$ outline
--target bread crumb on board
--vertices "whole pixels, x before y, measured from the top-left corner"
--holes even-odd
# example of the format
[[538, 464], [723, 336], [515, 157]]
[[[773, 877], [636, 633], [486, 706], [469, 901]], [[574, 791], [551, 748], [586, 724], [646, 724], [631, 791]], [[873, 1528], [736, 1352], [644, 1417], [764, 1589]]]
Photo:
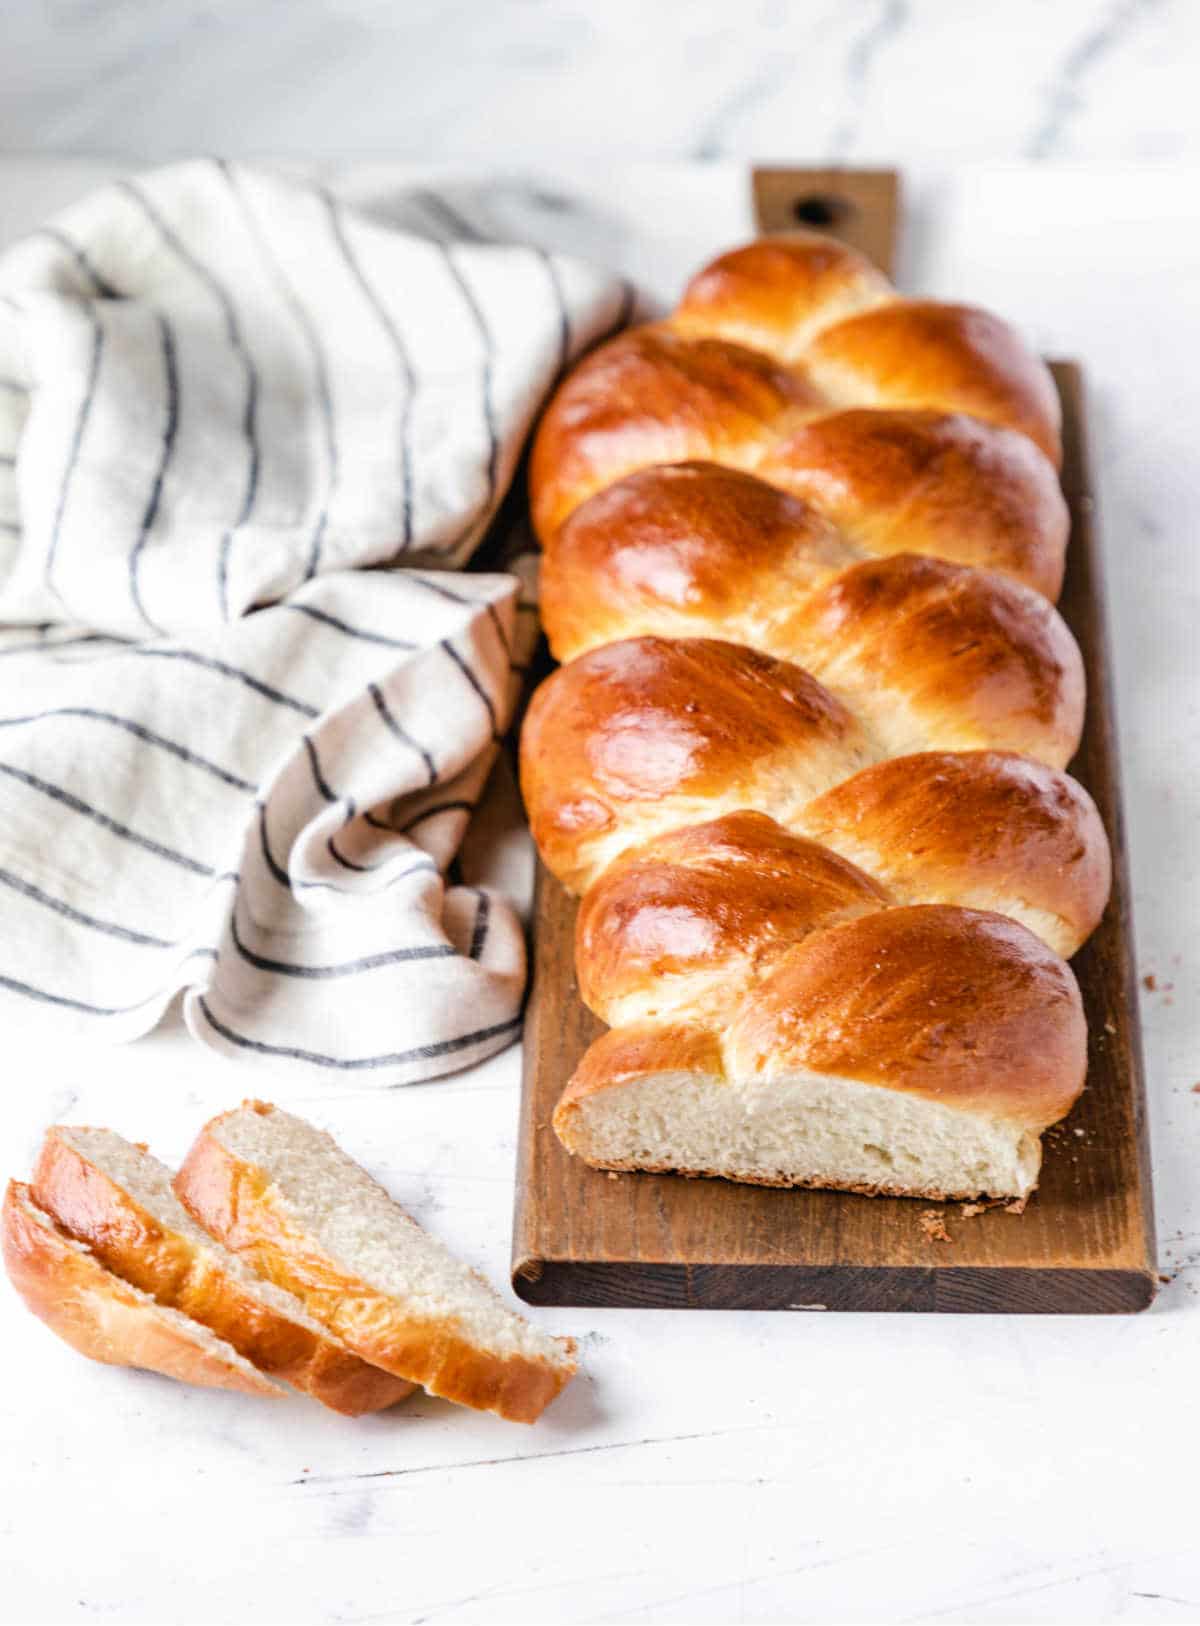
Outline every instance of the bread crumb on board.
[[1025, 1211], [1026, 1199], [986, 1198], [980, 1201], [964, 1203], [959, 1208], [964, 1218], [971, 1218], [994, 1209], [1001, 1209], [1008, 1213], [1019, 1215]]
[[938, 1209], [929, 1209], [922, 1212], [919, 1217], [919, 1223], [926, 1239], [933, 1242], [950, 1243], [952, 1239], [947, 1231], [943, 1214]]

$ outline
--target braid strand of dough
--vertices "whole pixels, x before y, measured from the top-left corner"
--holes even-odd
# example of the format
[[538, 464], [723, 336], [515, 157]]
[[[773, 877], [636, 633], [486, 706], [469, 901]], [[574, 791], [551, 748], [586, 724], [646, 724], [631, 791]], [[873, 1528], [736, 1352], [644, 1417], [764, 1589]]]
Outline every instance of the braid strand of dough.
[[532, 454], [530, 499], [543, 548], [542, 617], [560, 668], [534, 695], [522, 734], [522, 784], [535, 838], [547, 866], [582, 897], [575, 954], [581, 996], [612, 1028], [588, 1050], [554, 1117], [561, 1141], [592, 1164], [932, 1197], [986, 1194], [1024, 1199], [1038, 1179], [1041, 1131], [1067, 1113], [1084, 1084], [1086, 1033], [1077, 985], [1065, 961], [1096, 926], [1110, 889], [1109, 845], [1090, 797], [1065, 772], [1083, 728], [1084, 676], [1078, 648], [1055, 609], [1067, 542], [1057, 397], [1047, 371], [1001, 320], [970, 307], [904, 299], [862, 258], [829, 240], [800, 234], [738, 248], [698, 273], [672, 316], [604, 344], [568, 376], [545, 413]]

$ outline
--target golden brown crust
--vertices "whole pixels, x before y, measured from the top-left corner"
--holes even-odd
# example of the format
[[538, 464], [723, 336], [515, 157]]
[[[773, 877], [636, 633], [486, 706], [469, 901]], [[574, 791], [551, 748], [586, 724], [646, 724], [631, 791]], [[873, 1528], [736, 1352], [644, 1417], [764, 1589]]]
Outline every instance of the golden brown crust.
[[[1070, 953], [1096, 924], [1108, 895], [1108, 844], [1090, 797], [1057, 769], [998, 751], [937, 752], [910, 750], [886, 766], [869, 762], [882, 753], [828, 690], [794, 666], [716, 640], [643, 638], [604, 646], [561, 668], [533, 697], [521, 741], [522, 785], [533, 831], [546, 863], [567, 885], [582, 891], [618, 853], [659, 833], [734, 810], [755, 809], [839, 852], [905, 900], [960, 901], [1016, 914]], [[954, 594], [925, 601], [946, 646], [980, 675], [979, 709], [993, 703], [997, 691], [984, 684], [993, 650], [973, 636], [969, 586], [959, 643]], [[1057, 660], [1055, 623], [1039, 623], [1039, 600], [1023, 628], [1031, 665], [1043, 673]], [[997, 690], [1012, 711], [1014, 694], [1036, 704], [1038, 684], [1006, 656]], [[1059, 757], [1066, 748], [1069, 707], [1049, 702], [1046, 737], [1060, 731]], [[926, 705], [938, 705], [937, 668], [924, 678]], [[1081, 681], [1064, 660], [1063, 691]], [[943, 666], [940, 680], [952, 698], [954, 677]]]
[[1085, 689], [1081, 655], [1064, 623], [1046, 599], [1004, 576], [929, 557], [904, 555], [853, 562], [811, 508], [741, 473], [696, 464], [642, 471], [594, 496], [566, 521], [548, 552], [542, 576], [542, 614], [554, 652], [566, 660], [618, 638], [721, 636], [805, 667], [870, 723], [886, 754], [928, 747], [1014, 749], [1061, 767], [1073, 756], [1081, 733]]
[[1003, 572], [1055, 601], [1061, 591], [1070, 518], [1051, 461], [1022, 434], [958, 414], [914, 410], [852, 409], [814, 418], [768, 448], [754, 470], [757, 475], [811, 504], [849, 543], [870, 554], [919, 553]]
[[850, 406], [862, 403], [963, 413], [1026, 434], [1057, 467], [1061, 459], [1061, 406], [1050, 372], [1004, 320], [974, 307], [924, 300], [897, 300], [821, 329], [804, 352], [804, 369], [828, 398]]
[[888, 281], [865, 257], [825, 234], [798, 232], [750, 242], [717, 257], [691, 279], [670, 321], [679, 331], [711, 334], [762, 351], [784, 362], [802, 361], [805, 348], [821, 327], [896, 297]]
[[803, 670], [753, 650], [715, 640], [642, 638], [604, 646], [559, 669], [536, 693], [526, 716], [521, 743], [521, 784], [534, 835], [547, 865], [571, 887], [586, 885], [598, 867], [605, 842], [616, 835], [624, 847], [642, 836], [727, 809], [793, 807], [848, 776], [871, 759], [870, 747], [852, 717], [839, 702]]
[[1063, 768], [1078, 748], [1084, 715], [1085, 681], [1081, 652], [1057, 611], [1041, 596], [997, 575], [931, 558], [900, 554], [889, 559], [865, 561], [838, 576], [802, 603], [778, 643], [792, 646], [792, 658], [809, 668], [871, 724], [890, 753], [925, 747], [1013, 750]]
[[[579, 503], [636, 469], [698, 458], [745, 469], [770, 467], [812, 477], [812, 496], [824, 485], [834, 505], [824, 516], [878, 534], [877, 552], [919, 551], [990, 564], [1053, 594], [1065, 539], [1065, 512], [1052, 475], [1061, 455], [1059, 400], [1049, 371], [1004, 321], [972, 307], [897, 298], [881, 276], [852, 251], [800, 234], [792, 238], [750, 244], [720, 257], [696, 276], [669, 320], [630, 331], [597, 350], [568, 376], [544, 415], [532, 456], [530, 483], [535, 525], [545, 545]], [[831, 432], [831, 458], [820, 456], [820, 438], [804, 443], [805, 421], [831, 417], [844, 421]], [[893, 449], [883, 475], [877, 441], [908, 429], [907, 461]], [[1008, 430], [1042, 454], [1045, 468], [1013, 446]], [[946, 480], [928, 478], [940, 442]], [[800, 444], [784, 452], [780, 443], [801, 429]], [[986, 464], [991, 481], [977, 478]]]
[[307, 1393], [334, 1411], [353, 1417], [390, 1406], [412, 1393], [413, 1386], [371, 1365], [346, 1348], [261, 1301], [222, 1262], [218, 1253], [204, 1249], [182, 1232], [163, 1225], [109, 1175], [52, 1127], [45, 1136], [34, 1174], [33, 1197], [69, 1235], [86, 1244], [106, 1268], [163, 1304], [206, 1326], [259, 1369]]
[[767, 442], [779, 438], [821, 406], [820, 398], [794, 373], [761, 354], [715, 338], [688, 338], [661, 324], [631, 329], [595, 350], [567, 376], [543, 415], [531, 457], [530, 490], [535, 527], [544, 544], [574, 508], [599, 488], [645, 465], [701, 459], [740, 466], [755, 461]]
[[795, 602], [859, 558], [812, 506], [747, 473], [708, 463], [695, 462], [644, 468], [596, 493], [571, 514], [546, 549], [540, 580], [540, 610], [554, 657], [567, 662], [597, 645], [649, 632], [683, 635], [701, 633], [755, 608], [765, 588], [779, 602]]
[[[802, 235], [738, 248], [697, 274], [672, 318], [559, 392], [535, 448], [531, 486], [546, 552], [542, 595], [553, 652], [570, 662], [534, 698], [523, 737], [522, 778], [535, 836], [549, 867], [574, 888], [591, 885], [577, 920], [577, 964], [583, 998], [622, 1027], [593, 1045], [555, 1114], [562, 1139], [586, 1094], [678, 1068], [766, 1081], [782, 1068], [843, 1076], [1037, 1129], [1061, 1115], [1082, 1086], [1086, 1032], [1071, 971], [1025, 927], [1070, 953], [1094, 926], [1108, 894], [1108, 845], [1089, 797], [1061, 773], [1081, 737], [1085, 677], [1078, 648], [1049, 603], [1061, 588], [1069, 517], [1054, 473], [1060, 456], [1059, 402], [1049, 372], [1004, 322], [971, 307], [902, 299], [855, 253]], [[744, 389], [727, 416], [724, 399], [752, 353], [803, 380], [804, 395]], [[835, 726], [795, 728], [786, 704], [818, 692], [846, 709]], [[752, 650], [777, 659], [744, 684], [733, 669]]]
[[576, 925], [576, 961], [581, 998], [604, 1020], [614, 1021], [614, 1005], [630, 998], [653, 1002], [656, 1011], [670, 1010], [691, 998], [718, 994], [726, 1007], [739, 996], [747, 980], [809, 931], [888, 905], [888, 894], [860, 870], [825, 847], [792, 834], [761, 813], [741, 812], [672, 832], [624, 855], [608, 868], [583, 899]]
[[[176, 1177], [176, 1193], [196, 1219], [262, 1276], [298, 1296], [310, 1314], [368, 1362], [448, 1400], [512, 1420], [532, 1423], [570, 1380], [575, 1368], [519, 1355], [502, 1357], [464, 1339], [452, 1318], [429, 1320], [405, 1314], [395, 1300], [359, 1277], [347, 1273], [292, 1216], [266, 1171], [229, 1153], [213, 1131], [220, 1116], [202, 1129]], [[257, 1109], [273, 1110], [264, 1103], [249, 1103]]]
[[617, 1021], [622, 1003], [631, 1000], [640, 1014], [679, 1010], [695, 997], [726, 1011], [749, 979], [806, 933], [879, 908], [930, 901], [987, 910], [1017, 918], [1059, 954], [1072, 954], [1094, 927], [1108, 895], [1108, 844], [1091, 798], [1069, 777], [1015, 756], [996, 753], [926, 753], [876, 765], [835, 788], [803, 810], [799, 821], [815, 839], [807, 840], [760, 813], [745, 811], [667, 832], [626, 852], [603, 872], [583, 897], [576, 925], [576, 961], [581, 998], [606, 1021]]
[[1061, 409], [1049, 371], [1005, 321], [970, 306], [897, 298], [887, 282], [863, 257], [814, 233], [756, 242], [722, 255], [693, 277], [670, 323], [688, 335], [714, 334], [793, 365], [834, 402], [961, 412], [1026, 434], [1056, 464], [1061, 456]]
[[1068, 775], [1015, 755], [996, 752], [947, 753], [929, 751], [873, 765], [808, 804], [796, 825], [802, 832], [844, 854], [905, 902], [931, 901], [966, 904], [1024, 918], [1059, 954], [1072, 955], [1097, 925], [1108, 898], [1111, 863], [1109, 845], [1095, 805], [1084, 789]]
[[1087, 1035], [1079, 992], [1069, 967], [1020, 925], [993, 914], [935, 904], [867, 912], [804, 937], [785, 948], [735, 1007], [720, 1039], [703, 1010], [695, 1020], [641, 1021], [605, 1033], [587, 1050], [556, 1109], [554, 1127], [569, 1150], [579, 1150], [578, 1114], [581, 1102], [598, 1093], [635, 1086], [650, 1076], [679, 1073], [705, 1076], [719, 1086], [730, 1077], [767, 1085], [799, 1072], [838, 1077], [921, 1098], [1037, 1133], [1066, 1115], [1084, 1086]]
[[1037, 1133], [1066, 1114], [1084, 1086], [1087, 1034], [1078, 987], [1068, 966], [1023, 927], [998, 915], [939, 905], [921, 905], [872, 913], [808, 936], [779, 959], [734, 1018], [725, 1040], [726, 1064], [735, 1075], [770, 1079], [797, 1068], [851, 1078], [1015, 1123]]
[[7, 1188], [3, 1211], [3, 1254], [8, 1276], [28, 1308], [56, 1334], [83, 1355], [104, 1363], [150, 1370], [189, 1384], [257, 1395], [280, 1397], [286, 1392], [271, 1380], [229, 1360], [189, 1335], [188, 1327], [105, 1268], [87, 1248], [72, 1241], [32, 1200], [28, 1186], [12, 1180]]
[[679, 1020], [663, 1023], [644, 1021], [605, 1032], [589, 1046], [560, 1098], [554, 1114], [553, 1125], [565, 1145], [572, 1150], [571, 1129], [578, 1104], [592, 1095], [636, 1084], [649, 1075], [666, 1072], [696, 1073], [723, 1083], [726, 1073], [719, 1038], [706, 1026]]

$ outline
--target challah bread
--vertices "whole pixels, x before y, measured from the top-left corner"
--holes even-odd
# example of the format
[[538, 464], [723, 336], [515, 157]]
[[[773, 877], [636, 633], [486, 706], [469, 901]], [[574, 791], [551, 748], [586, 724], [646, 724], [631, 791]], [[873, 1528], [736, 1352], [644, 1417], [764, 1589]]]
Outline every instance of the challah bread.
[[[582, 500], [638, 468], [697, 459], [752, 470], [807, 423], [846, 409], [877, 408], [894, 415], [903, 436], [915, 412], [918, 438], [928, 426], [924, 414], [970, 418], [980, 461], [980, 494], [994, 485], [1005, 508], [1010, 457], [1015, 487], [1028, 484], [1029, 446], [1041, 453], [1050, 483], [1060, 455], [1060, 407], [1049, 373], [1007, 325], [984, 311], [901, 298], [853, 251], [813, 235], [798, 235], [787, 242], [751, 243], [702, 270], [668, 320], [627, 332], [597, 349], [569, 375], [543, 417], [530, 466], [534, 523], [545, 544]], [[918, 474], [907, 491], [893, 490], [890, 506], [903, 507], [929, 483]], [[964, 512], [970, 507], [962, 483], [954, 481], [944, 494]], [[853, 425], [842, 449], [855, 459]]]
[[1060, 455], [1061, 414], [1057, 395], [1046, 371], [1008, 325], [990, 313], [962, 305], [901, 298], [880, 273], [855, 251], [826, 237], [801, 233], [746, 244], [716, 258], [691, 280], [672, 318], [673, 328], [685, 334], [731, 340], [799, 369], [831, 400], [909, 407], [934, 406], [1020, 429], [1056, 463]]
[[671, 319], [680, 332], [720, 338], [774, 356], [787, 364], [801, 363], [807, 346], [822, 327], [888, 303], [897, 297], [888, 280], [868, 259], [829, 237], [800, 233], [755, 241], [721, 254], [692, 277]]
[[1069, 968], [1020, 926], [995, 915], [937, 905], [868, 913], [812, 933], [786, 951], [751, 987], [727, 992], [716, 985], [690, 1006], [695, 1021], [642, 1022], [612, 1030], [591, 1046], [555, 1111], [554, 1126], [565, 1147], [603, 1168], [677, 1171], [775, 1185], [815, 1185], [936, 1199], [973, 1197], [981, 1192], [1024, 1200], [1038, 1181], [1041, 1131], [1066, 1113], [1082, 1088], [1086, 1064], [1086, 1031], [1078, 990]]
[[[928, 900], [985, 910], [1017, 919], [1058, 953], [1071, 947], [1079, 928], [1045, 906], [1056, 900], [1046, 894], [1038, 911], [1023, 896], [1021, 867], [1005, 868], [1005, 854], [992, 848], [986, 824], [976, 828], [981, 862], [954, 864], [954, 847], [945, 849], [939, 877], [933, 823], [919, 830], [916, 841], [929, 844], [916, 877], [870, 871], [836, 852], [836, 842], [807, 839], [761, 813], [745, 811], [671, 831], [629, 851], [609, 866], [583, 897], [576, 923], [576, 969], [583, 1002], [611, 1026], [686, 1010], [714, 993], [730, 997], [788, 947], [810, 933], [847, 919]], [[1057, 836], [1070, 862], [1076, 837], [1061, 825], [1048, 832], [1050, 846]], [[997, 758], [998, 771], [1020, 775], [1025, 763]], [[954, 769], [979, 759], [947, 759]], [[1051, 863], [1036, 868], [1054, 879]]]
[[[623, 611], [595, 612], [601, 595], [576, 600], [575, 637], [565, 641], [563, 686], [570, 684], [581, 663], [574, 658], [619, 638], [721, 636], [801, 666], [855, 713], [877, 743], [876, 755], [891, 756], [925, 748], [1020, 748], [1038, 760], [1065, 767], [1079, 743], [1084, 705], [1084, 677], [1079, 649], [1054, 608], [1036, 594], [992, 574], [928, 558], [901, 555], [857, 564], [806, 596], [773, 572], [723, 571], [710, 592], [683, 568], [670, 576], [666, 601], [652, 590], [631, 591]], [[608, 578], [625, 587], [634, 575], [638, 547], [631, 543]], [[582, 571], [578, 590], [586, 595], [590, 582]]]
[[582, 890], [631, 842], [722, 811], [749, 807], [769, 812], [784, 823], [807, 802], [876, 759], [873, 743], [844, 706], [803, 670], [748, 648], [716, 640], [642, 638], [603, 646], [560, 669], [534, 694], [522, 732], [522, 789], [535, 838], [550, 869], [575, 890]]
[[[909, 900], [963, 902], [1014, 914], [1058, 948], [1072, 952], [1096, 924], [1108, 892], [1108, 846], [1091, 799], [1068, 777], [1031, 759], [998, 752], [913, 752], [879, 763], [884, 747], [833, 695], [802, 669], [742, 646], [713, 640], [642, 638], [603, 646], [560, 668], [540, 687], [529, 706], [522, 738], [522, 787], [535, 839], [549, 868], [573, 890], [584, 891], [627, 849], [681, 826], [747, 808], [766, 813], [786, 828], [819, 839]], [[935, 742], [944, 716], [954, 718], [953, 695], [933, 690], [924, 714]]]
[[211, 1120], [200, 1133], [175, 1180], [176, 1192], [197, 1221], [264, 1278], [300, 1298], [307, 1312], [365, 1360], [436, 1395], [516, 1421], [533, 1422], [576, 1373], [573, 1343], [546, 1335], [505, 1307], [487, 1283], [411, 1220], [373, 1179], [336, 1146], [329, 1136], [297, 1118], [259, 1101]]
[[[1043, 583], [1057, 588], [1062, 566], [1051, 576], [1022, 570], [1019, 550], [957, 548], [935, 561], [933, 548], [894, 556], [894, 550], [861, 548], [820, 514], [815, 506], [739, 471], [687, 463], [639, 471], [589, 499], [567, 519], [544, 554], [540, 587], [541, 613], [553, 654], [564, 662], [600, 643], [639, 632], [696, 633], [719, 627], [786, 658], [802, 659], [804, 605], [838, 583], [882, 576], [897, 589], [932, 579], [955, 584], [972, 582], [976, 615], [1002, 622], [1006, 618], [1051, 628], [1060, 659], [1078, 668], [1078, 654], [1063, 624], [1032, 590]], [[1022, 591], [1021, 575], [1032, 577], [1033, 585]]]
[[34, 1200], [71, 1236], [88, 1246], [102, 1265], [161, 1304], [199, 1322], [262, 1371], [284, 1381], [343, 1415], [356, 1416], [392, 1405], [412, 1392], [414, 1386], [365, 1362], [307, 1314], [299, 1299], [251, 1273], [195, 1223], [173, 1194], [170, 1170], [151, 1154], [107, 1129], [53, 1127], [45, 1135], [32, 1183]]
[[287, 1392], [201, 1324], [169, 1308], [105, 1268], [87, 1246], [72, 1237], [32, 1200], [28, 1185], [11, 1180], [4, 1199], [2, 1230], [3, 1253], [7, 1274], [28, 1308], [63, 1340], [85, 1356], [108, 1364], [141, 1368], [191, 1384], [279, 1398]]
[[1010, 326], [989, 312], [958, 304], [902, 298], [870, 263], [849, 247], [814, 233], [751, 242], [722, 255], [698, 272], [685, 291], [673, 319], [677, 330], [695, 336], [731, 337], [798, 370], [830, 400], [856, 404], [959, 411], [1022, 431], [1056, 464], [1061, 456], [1061, 408], [1051, 377]]
[[589, 1050], [554, 1119], [563, 1144], [596, 1164], [927, 1195], [1025, 1196], [1037, 1178], [1040, 1131], [1067, 1111], [1084, 1083], [1084, 1034], [1077, 987], [1058, 954], [1074, 952], [1096, 923], [1109, 891], [1108, 845], [1091, 799], [1062, 772], [1080, 740], [1085, 685], [1079, 650], [1051, 604], [1062, 582], [1068, 515], [1057, 484], [1060, 414], [1050, 374], [1002, 321], [967, 307], [901, 299], [861, 257], [825, 239], [801, 235], [740, 248], [699, 273], [671, 317], [603, 345], [567, 378], [543, 417], [531, 461], [531, 500], [543, 550], [543, 614], [553, 652], [567, 662], [533, 697], [522, 736], [522, 787], [546, 865], [583, 898], [576, 961], [583, 998], [617, 1027]]
[[757, 477], [808, 503], [866, 554], [921, 553], [1000, 571], [1056, 601], [1061, 589], [1070, 520], [1053, 465], [1023, 435], [958, 414], [857, 409], [815, 419], [768, 449], [756, 467]]

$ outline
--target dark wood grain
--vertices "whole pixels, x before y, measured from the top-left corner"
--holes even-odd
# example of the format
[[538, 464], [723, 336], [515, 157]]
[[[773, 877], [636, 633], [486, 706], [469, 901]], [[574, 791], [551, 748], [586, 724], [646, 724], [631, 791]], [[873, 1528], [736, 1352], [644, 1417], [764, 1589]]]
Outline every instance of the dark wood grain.
[[[997, 1208], [969, 1218], [953, 1203], [941, 1209], [950, 1242], [933, 1241], [920, 1223], [928, 1203], [826, 1192], [777, 1190], [672, 1176], [606, 1175], [566, 1155], [549, 1125], [553, 1107], [587, 1046], [603, 1029], [578, 998], [572, 945], [576, 904], [546, 871], [538, 869], [532, 983], [526, 1025], [513, 1255], [513, 1287], [530, 1303], [610, 1306], [1070, 1313], [1111, 1313], [1144, 1309], [1155, 1296], [1157, 1272], [1132, 930], [1101, 556], [1084, 428], [1086, 415], [1080, 368], [1067, 362], [1052, 364], [1066, 419], [1063, 483], [1073, 518], [1067, 575], [1060, 607], [1082, 648], [1090, 690], [1085, 733], [1072, 770], [1094, 795], [1114, 846], [1113, 900], [1097, 932], [1075, 961], [1091, 1032], [1087, 1089], [1068, 1120], [1047, 1134], [1041, 1186], [1022, 1216]], [[786, 171], [755, 177], [762, 229], [784, 229], [796, 196], [819, 195], [830, 173]], [[858, 243], [887, 264], [895, 231], [895, 188], [876, 182], [854, 193], [876, 224]]]
[[900, 204], [900, 179], [894, 170], [877, 170], [758, 168], [752, 178], [756, 216], [761, 233], [770, 234], [803, 228], [822, 230], [866, 254], [889, 275], [893, 272]]

